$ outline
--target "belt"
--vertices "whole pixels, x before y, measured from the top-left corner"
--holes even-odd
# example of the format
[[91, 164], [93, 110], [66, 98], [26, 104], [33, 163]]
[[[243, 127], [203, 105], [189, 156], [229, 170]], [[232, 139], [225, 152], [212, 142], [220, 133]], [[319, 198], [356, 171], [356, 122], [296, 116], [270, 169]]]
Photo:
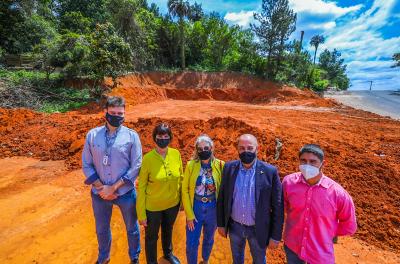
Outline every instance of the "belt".
[[255, 227], [255, 225], [247, 225], [236, 221], [231, 218], [232, 223], [245, 227]]
[[202, 196], [198, 196], [196, 195], [194, 196], [195, 200], [196, 200], [200, 201], [204, 203], [211, 202], [215, 200], [215, 196], [206, 197]]

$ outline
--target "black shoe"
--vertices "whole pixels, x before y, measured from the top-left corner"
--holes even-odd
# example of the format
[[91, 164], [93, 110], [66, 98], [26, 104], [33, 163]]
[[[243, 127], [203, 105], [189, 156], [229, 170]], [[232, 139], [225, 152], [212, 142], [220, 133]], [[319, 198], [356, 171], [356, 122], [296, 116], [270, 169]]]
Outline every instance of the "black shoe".
[[172, 264], [180, 264], [180, 262], [178, 258], [172, 254], [168, 256], [164, 256], [164, 260], [165, 259], [171, 263]]
[[111, 259], [106, 260], [100, 263], [99, 261], [95, 261], [97, 262], [94, 264], [107, 264], [111, 261], [110, 260]]
[[131, 260], [131, 262], [129, 263], [134, 264], [139, 264], [139, 259], [134, 259], [136, 260]]

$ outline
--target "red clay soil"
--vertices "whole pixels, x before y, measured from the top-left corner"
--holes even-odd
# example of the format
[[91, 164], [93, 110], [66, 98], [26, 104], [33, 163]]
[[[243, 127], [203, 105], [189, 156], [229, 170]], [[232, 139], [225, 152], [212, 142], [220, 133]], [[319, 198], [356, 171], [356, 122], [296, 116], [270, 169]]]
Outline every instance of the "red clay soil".
[[[134, 105], [170, 99], [179, 100], [208, 100], [231, 101], [256, 104], [285, 103], [292, 104], [299, 101], [303, 102], [307, 101], [309, 106], [320, 107], [329, 107], [337, 105], [333, 100], [323, 100], [314, 93], [308, 90], [302, 90], [292, 87], [277, 85], [271, 82], [259, 78], [237, 73], [208, 73], [190, 72], [170, 73], [150, 72], [142, 74], [132, 74], [121, 77], [117, 79], [117, 87], [109, 94], [113, 95], [124, 94], [129, 104]], [[106, 79], [106, 85], [112, 86], [112, 79]], [[75, 85], [80, 86], [77, 82]]]
[[[237, 156], [235, 146], [237, 136], [243, 133], [253, 133], [258, 137], [261, 146], [259, 157], [279, 167], [281, 177], [297, 169], [297, 152], [303, 143], [318, 142], [326, 150], [328, 163], [324, 171], [328, 175], [343, 185], [353, 196], [356, 206], [359, 228], [357, 232], [358, 237], [381, 248], [392, 249], [400, 253], [400, 122], [384, 118], [365, 112], [338, 106], [315, 96], [307, 91], [297, 91], [293, 97], [290, 93], [283, 97], [283, 105], [298, 104], [309, 107], [308, 111], [270, 109], [252, 110], [251, 105], [239, 104], [234, 105], [243, 112], [228, 112], [222, 108], [218, 112], [226, 117], [212, 117], [207, 120], [194, 119], [190, 110], [181, 109], [182, 119], [172, 118], [140, 118], [136, 121], [127, 119], [126, 125], [136, 130], [141, 138], [144, 152], [149, 151], [154, 145], [151, 139], [151, 131], [156, 124], [162, 121], [171, 123], [175, 137], [171, 145], [181, 151], [184, 161], [188, 160], [192, 154], [194, 139], [200, 134], [206, 132], [213, 138], [216, 144], [216, 155], [226, 161]], [[30, 156], [44, 160], [65, 160], [70, 169], [80, 168], [80, 158], [85, 135], [88, 130], [104, 123], [102, 115], [89, 115], [78, 112], [48, 115], [20, 109], [16, 110], [0, 109], [0, 158], [15, 156]], [[262, 86], [265, 82], [255, 79], [255, 91], [260, 97], [252, 98], [246, 94], [231, 95], [232, 91], [241, 91], [245, 82], [233, 82], [228, 74], [228, 83], [233, 87], [223, 86], [221, 82], [213, 81], [216, 76], [206, 77], [201, 74], [195, 74], [192, 83], [186, 74], [180, 77], [168, 77], [164, 74], [149, 73], [142, 76], [126, 77], [122, 78], [119, 86], [111, 93], [125, 96], [129, 104], [128, 110], [134, 112], [140, 117], [140, 106], [137, 102], [146, 103], [155, 102], [172, 97], [193, 100], [196, 93], [183, 89], [183, 85], [178, 82], [179, 78], [186, 84], [197, 84], [192, 87], [211, 92], [213, 100], [229, 100], [243, 102], [260, 102], [262, 95], [261, 90], [265, 90], [270, 103], [273, 98], [270, 94], [279, 95], [278, 89], [286, 94], [286, 88], [272, 87], [273, 92]], [[278, 161], [274, 160], [276, 138], [280, 138], [283, 143], [282, 153]], [[328, 107], [330, 111], [314, 112], [310, 111], [313, 102], [318, 106]], [[263, 120], [263, 125], [251, 125], [250, 118], [259, 118]], [[216, 89], [205, 87], [208, 81], [216, 85]], [[140, 95], [136, 89], [142, 89], [147, 92]], [[164, 84], [176, 87], [158, 88]], [[144, 85], [134, 87], [127, 84]], [[233, 118], [234, 113], [242, 117]], [[211, 107], [205, 102], [205, 107]], [[214, 106], [219, 101], [213, 101]]]

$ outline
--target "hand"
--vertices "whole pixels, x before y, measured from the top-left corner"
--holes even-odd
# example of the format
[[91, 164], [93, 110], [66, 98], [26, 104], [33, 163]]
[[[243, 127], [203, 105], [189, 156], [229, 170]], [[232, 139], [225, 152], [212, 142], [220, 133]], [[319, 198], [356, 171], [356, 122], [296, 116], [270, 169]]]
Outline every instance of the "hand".
[[115, 192], [115, 188], [113, 186], [107, 185], [103, 185], [100, 191], [99, 192], [100, 197], [106, 200], [112, 200], [116, 198], [117, 196], [113, 193]]
[[194, 226], [194, 221], [197, 221], [194, 219], [192, 220], [187, 220], [187, 226], [190, 231], [193, 231], [195, 227]]
[[222, 237], [226, 238], [227, 236], [225, 228], [221, 227], [218, 227], [218, 232]]
[[135, 188], [137, 189], [139, 185], [138, 179], [136, 179], [134, 183]]
[[280, 242], [278, 241], [276, 241], [272, 239], [270, 239], [268, 248], [271, 250], [274, 250], [278, 248]]
[[139, 223], [141, 225], [145, 228], [147, 227], [147, 219], [143, 219], [145, 220], [140, 220]]

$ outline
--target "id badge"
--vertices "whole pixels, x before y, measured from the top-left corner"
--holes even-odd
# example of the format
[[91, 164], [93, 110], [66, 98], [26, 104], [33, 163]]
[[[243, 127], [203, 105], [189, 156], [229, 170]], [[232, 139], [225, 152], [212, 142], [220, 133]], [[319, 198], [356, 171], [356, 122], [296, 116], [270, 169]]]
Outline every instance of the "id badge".
[[106, 166], [108, 165], [108, 157], [106, 154], [103, 158], [103, 165]]

